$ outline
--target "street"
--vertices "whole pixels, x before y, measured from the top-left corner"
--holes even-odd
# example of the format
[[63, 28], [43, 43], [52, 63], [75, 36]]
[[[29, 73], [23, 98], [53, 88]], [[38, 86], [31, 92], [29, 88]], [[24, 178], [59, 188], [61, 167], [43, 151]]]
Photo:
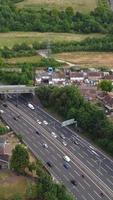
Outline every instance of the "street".
[[[35, 106], [35, 110], [32, 110], [25, 105], [27, 105], [25, 101], [19, 99], [18, 107], [14, 106], [15, 102], [12, 98], [11, 102], [7, 102], [8, 106], [7, 108], [0, 107], [5, 111], [2, 115], [3, 118], [12, 129], [16, 132], [22, 134], [25, 142], [29, 147], [34, 154], [43, 161], [45, 165], [47, 161], [52, 162], [53, 167], [49, 169], [52, 174], [60, 181], [63, 181], [69, 190], [80, 200], [85, 199], [87, 200], [92, 199], [101, 199], [101, 191], [103, 191], [104, 195], [103, 199], [113, 199], [113, 172], [112, 168], [113, 164], [111, 160], [110, 160], [104, 155], [99, 151], [93, 147], [86, 141], [79, 136], [72, 132], [70, 129], [61, 127], [61, 124], [42, 110], [41, 108]], [[64, 164], [63, 155], [68, 155], [71, 160], [68, 164], [69, 168], [65, 169], [63, 165]], [[65, 136], [65, 140], [67, 143], [67, 147], [63, 146], [61, 137], [60, 136], [62, 132]], [[52, 130], [56, 133], [58, 137], [54, 139], [51, 135]], [[70, 181], [73, 179], [77, 181], [77, 186], [73, 186]], [[21, 116], [18, 120], [14, 120], [13, 117], [19, 115]], [[47, 149], [43, 147], [43, 143], [47, 143], [48, 147]], [[41, 121], [41, 125], [37, 124], [37, 119]], [[46, 126], [43, 122], [45, 120], [49, 123]], [[35, 134], [37, 129], [40, 133], [40, 135]], [[77, 141], [77, 145], [73, 143], [73, 140]], [[84, 174], [84, 178], [82, 178], [81, 174]]]

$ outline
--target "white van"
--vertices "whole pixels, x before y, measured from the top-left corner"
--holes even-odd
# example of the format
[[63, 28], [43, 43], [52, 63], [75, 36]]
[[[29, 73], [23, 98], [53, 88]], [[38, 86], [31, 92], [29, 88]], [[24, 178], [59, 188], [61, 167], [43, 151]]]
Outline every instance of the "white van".
[[35, 109], [33, 105], [30, 103], [28, 103], [28, 107], [33, 110]]
[[65, 156], [63, 157], [66, 162], [70, 162], [70, 158], [67, 156]]

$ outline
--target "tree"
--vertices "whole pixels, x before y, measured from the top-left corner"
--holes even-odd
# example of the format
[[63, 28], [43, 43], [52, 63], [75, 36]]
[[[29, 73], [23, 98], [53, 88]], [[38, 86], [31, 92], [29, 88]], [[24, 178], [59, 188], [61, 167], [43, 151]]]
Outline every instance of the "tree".
[[25, 172], [25, 168], [28, 167], [29, 163], [29, 156], [27, 150], [21, 145], [16, 145], [15, 149], [13, 149], [12, 154], [10, 165], [10, 168], [18, 173], [23, 174]]
[[108, 80], [103, 80], [99, 83], [98, 87], [103, 91], [107, 92], [111, 92], [113, 88], [112, 83], [112, 81]]

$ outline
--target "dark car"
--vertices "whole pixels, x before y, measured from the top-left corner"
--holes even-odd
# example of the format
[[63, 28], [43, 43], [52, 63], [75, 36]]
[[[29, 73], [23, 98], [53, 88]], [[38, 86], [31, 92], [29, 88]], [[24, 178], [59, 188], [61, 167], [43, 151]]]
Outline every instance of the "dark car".
[[4, 107], [8, 107], [6, 103], [3, 104]]
[[17, 120], [17, 118], [15, 117], [12, 118], [15, 120]]
[[68, 169], [70, 167], [66, 164], [68, 163], [65, 163], [63, 164], [64, 168]]
[[40, 134], [37, 130], [36, 133], [37, 135], [41, 135]]
[[51, 161], [50, 163], [49, 160], [46, 164], [50, 167], [52, 167]]
[[74, 184], [72, 185], [77, 186], [77, 184], [75, 180], [71, 180], [71, 184]]

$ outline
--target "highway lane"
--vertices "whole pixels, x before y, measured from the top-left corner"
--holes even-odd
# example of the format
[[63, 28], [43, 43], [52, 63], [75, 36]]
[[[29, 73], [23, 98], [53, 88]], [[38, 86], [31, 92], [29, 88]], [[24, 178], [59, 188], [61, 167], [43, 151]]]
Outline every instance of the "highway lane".
[[[68, 149], [73, 153], [88, 167], [97, 175], [113, 190], [113, 165], [112, 161], [107, 159], [107, 157], [102, 154], [96, 149], [94, 147], [90, 148], [91, 144], [90, 146], [89, 143], [85, 142], [79, 137], [77, 135], [73, 135], [73, 132], [68, 129], [64, 128], [61, 128], [61, 123], [60, 123], [56, 121], [44, 111], [40, 108], [39, 107], [34, 111], [33, 111], [26, 106], [28, 104], [24, 102], [26, 101], [21, 101], [21, 104], [19, 101], [19, 108], [23, 110], [24, 110], [25, 113], [30, 115], [30, 116], [36, 120], [38, 119], [43, 122], [43, 120], [44, 120], [48, 121], [49, 125], [50, 126], [45, 126], [42, 122], [42, 126], [48, 131], [55, 131], [59, 136], [62, 132], [62, 129], [66, 137], [66, 140], [68, 140]], [[72, 143], [71, 140], [73, 136], [79, 143], [79, 146]], [[101, 166], [101, 167], [99, 170], [100, 161], [102, 161]], [[58, 137], [58, 140], [61, 141], [61, 139], [62, 138]], [[34, 107], [36, 108], [36, 106]], [[55, 125], [54, 123], [55, 121]]]
[[[86, 175], [85, 180], [82, 179], [80, 175], [81, 173], [80, 169], [77, 168], [74, 170], [71, 169], [75, 168], [75, 163], [71, 163], [71, 166], [70, 171], [67, 175], [67, 170], [65, 174], [64, 173], [64, 169], [63, 165], [58, 166], [57, 167], [58, 164], [63, 162], [62, 157], [63, 159], [64, 152], [60, 157], [61, 153], [58, 149], [56, 150], [55, 148], [57, 147], [53, 146], [55, 147], [50, 150], [53, 151], [52, 149], [55, 149], [52, 156], [52, 152], [50, 152], [48, 156], [53, 157], [51, 158], [52, 160], [55, 156], [56, 161], [55, 166], [57, 166], [56, 170], [58, 170], [57, 172], [59, 176], [59, 169], [60, 169], [62, 173], [60, 175], [61, 179], [66, 183], [66, 186], [68, 183], [70, 187], [70, 181], [69, 181], [71, 178], [79, 175], [80, 180], [78, 186], [75, 191], [75, 189], [76, 188], [71, 187], [70, 190], [74, 192], [74, 191], [78, 192], [80, 194], [77, 196], [80, 196], [82, 190], [82, 197], [80, 197], [80, 200], [83, 199], [87, 199], [87, 200], [92, 198], [96, 199], [100, 199], [100, 191], [97, 190], [99, 189], [93, 183], [93, 187], [91, 180], [89, 180]], [[29, 123], [25, 121], [24, 122], [25, 118], [24, 116], [22, 119], [19, 119], [20, 123], [19, 124], [16, 120], [14, 124], [14, 120], [12, 120], [12, 113], [14, 112], [14, 108], [13, 110], [9, 111], [9, 115], [7, 112], [3, 114], [4, 119], [8, 121], [10, 126], [14, 129], [16, 129], [16, 132], [20, 132], [21, 133], [24, 129], [24, 133], [27, 129], [29, 127], [28, 132], [24, 134], [25, 140], [27, 137], [27, 142], [30, 146], [31, 144], [37, 153], [42, 152], [40, 152], [40, 148], [37, 150], [38, 141], [35, 137], [37, 136], [36, 133], [35, 133], [37, 125], [34, 126], [34, 128], [33, 130], [33, 125], [30, 130], [30, 127], [27, 125], [32, 125], [26, 123]], [[45, 155], [41, 154], [41, 158], [46, 159], [42, 157]], [[53, 155], [58, 151], [57, 156], [55, 155], [57, 154]], [[52, 144], [48, 145], [50, 146], [54, 145], [49, 141]], [[76, 177], [76, 180], [78, 180], [78, 177]], [[57, 161], [59, 161], [60, 158], [60, 162]], [[91, 189], [89, 189], [90, 186]], [[95, 189], [94, 189], [95, 187], [97, 188]], [[47, 137], [46, 139], [48, 140]], [[47, 155], [46, 158], [47, 160]], [[63, 178], [62, 176], [63, 173]], [[32, 144], [31, 142], [32, 140]], [[86, 180], [88, 179], [88, 181]], [[83, 183], [84, 181], [84, 185]], [[18, 112], [17, 113], [18, 115]], [[27, 134], [29, 135], [26, 135]], [[44, 136], [45, 138], [45, 135]], [[31, 136], [33, 137], [30, 137]], [[47, 142], [48, 144], [48, 141]], [[88, 187], [88, 190], [87, 188]], [[76, 191], [77, 190], [79, 191]], [[35, 131], [34, 130], [35, 129]]]

